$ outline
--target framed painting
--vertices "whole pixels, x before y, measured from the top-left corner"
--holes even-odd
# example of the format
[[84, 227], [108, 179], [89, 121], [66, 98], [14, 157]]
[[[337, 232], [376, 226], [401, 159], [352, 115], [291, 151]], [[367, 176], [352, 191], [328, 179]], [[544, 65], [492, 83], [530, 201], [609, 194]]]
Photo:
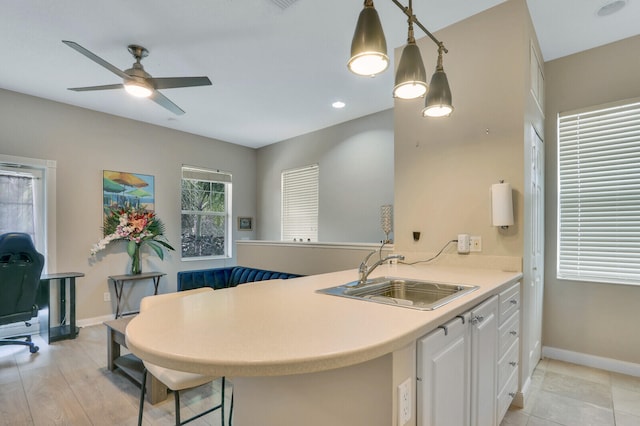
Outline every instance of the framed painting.
[[103, 170], [103, 211], [106, 215], [111, 209], [118, 208], [129, 208], [142, 209], [150, 211], [154, 211], [155, 207], [154, 188], [154, 176], [135, 173], [106, 170]]
[[252, 217], [238, 217], [238, 230], [241, 231], [251, 231], [253, 228], [252, 223], [253, 225], [253, 221]]

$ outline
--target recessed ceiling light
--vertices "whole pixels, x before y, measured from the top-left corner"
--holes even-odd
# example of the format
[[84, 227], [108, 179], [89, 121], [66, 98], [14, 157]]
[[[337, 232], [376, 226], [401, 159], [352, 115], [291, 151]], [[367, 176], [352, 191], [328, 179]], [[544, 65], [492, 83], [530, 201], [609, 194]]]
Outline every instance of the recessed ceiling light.
[[345, 107], [347, 105], [344, 102], [340, 101], [336, 101], [332, 103], [332, 107], [336, 109], [340, 109]]
[[627, 4], [627, 0], [615, 0], [607, 3], [597, 10], [597, 15], [601, 17], [607, 16], [619, 11]]

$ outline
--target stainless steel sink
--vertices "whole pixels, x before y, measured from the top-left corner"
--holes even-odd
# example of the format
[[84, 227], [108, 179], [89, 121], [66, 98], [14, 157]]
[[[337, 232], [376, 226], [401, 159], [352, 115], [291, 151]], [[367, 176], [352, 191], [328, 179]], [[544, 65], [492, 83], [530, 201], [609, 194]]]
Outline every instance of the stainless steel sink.
[[318, 290], [319, 293], [332, 295], [409, 308], [423, 310], [433, 310], [477, 289], [477, 286], [441, 283], [390, 277], [381, 277], [369, 280], [363, 285], [358, 285], [357, 281], [334, 287]]

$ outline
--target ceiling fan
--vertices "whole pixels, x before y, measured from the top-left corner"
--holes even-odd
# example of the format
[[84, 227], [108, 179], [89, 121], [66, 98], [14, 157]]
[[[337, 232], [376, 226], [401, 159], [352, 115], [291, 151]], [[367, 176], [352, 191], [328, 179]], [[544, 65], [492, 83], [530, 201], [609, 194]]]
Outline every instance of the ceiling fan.
[[146, 72], [140, 61], [149, 54], [148, 50], [141, 46], [133, 44], [128, 46], [128, 50], [134, 57], [136, 61], [131, 68], [123, 71], [119, 69], [75, 42], [63, 40], [62, 42], [98, 64], [109, 70], [123, 79], [123, 83], [107, 85], [84, 87], [71, 88], [67, 90], [80, 91], [88, 91], [118, 89], [124, 88], [128, 93], [138, 97], [148, 97], [156, 103], [177, 115], [181, 115], [186, 112], [158, 91], [160, 89], [201, 86], [212, 85], [208, 77], [177, 77], [155, 78]]

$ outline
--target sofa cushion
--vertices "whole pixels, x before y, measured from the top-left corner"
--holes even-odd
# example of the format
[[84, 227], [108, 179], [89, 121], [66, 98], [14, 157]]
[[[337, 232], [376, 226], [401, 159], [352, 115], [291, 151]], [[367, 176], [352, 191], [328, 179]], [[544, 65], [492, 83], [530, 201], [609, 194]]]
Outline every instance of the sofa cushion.
[[182, 291], [204, 287], [210, 287], [217, 289], [231, 287], [250, 282], [274, 279], [285, 279], [298, 277], [301, 275], [287, 273], [264, 270], [248, 267], [236, 266], [234, 267], [228, 267], [178, 272], [178, 291]]
[[299, 277], [298, 275], [288, 273], [278, 272], [238, 266], [233, 268], [227, 286], [232, 287], [249, 282], [276, 279], [285, 279]]

